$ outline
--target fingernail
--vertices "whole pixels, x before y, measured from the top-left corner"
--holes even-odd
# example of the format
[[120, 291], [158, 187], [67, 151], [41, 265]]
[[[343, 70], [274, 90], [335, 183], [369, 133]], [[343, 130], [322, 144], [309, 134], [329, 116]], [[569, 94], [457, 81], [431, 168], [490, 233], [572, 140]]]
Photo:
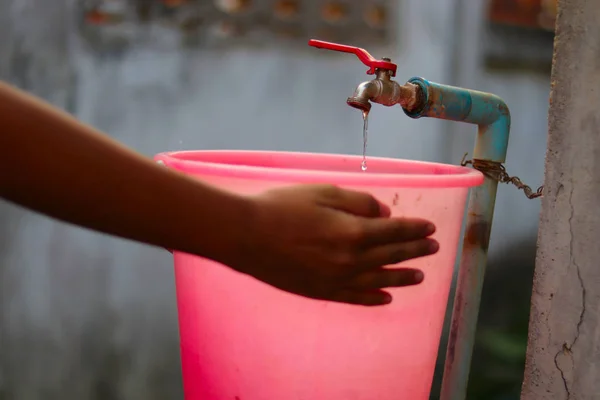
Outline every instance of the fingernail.
[[436, 241], [431, 241], [429, 245], [429, 252], [432, 253], [436, 253], [439, 249], [439, 243]]
[[383, 300], [384, 304], [389, 304], [391, 303], [393, 299], [391, 295], [388, 293], [387, 292], [384, 296]]
[[427, 224], [427, 225], [425, 229], [427, 235], [430, 235], [434, 233], [436, 229], [435, 225], [431, 223]]
[[424, 279], [424, 273], [421, 271], [415, 271], [414, 273], [414, 277], [415, 283], [421, 283]]

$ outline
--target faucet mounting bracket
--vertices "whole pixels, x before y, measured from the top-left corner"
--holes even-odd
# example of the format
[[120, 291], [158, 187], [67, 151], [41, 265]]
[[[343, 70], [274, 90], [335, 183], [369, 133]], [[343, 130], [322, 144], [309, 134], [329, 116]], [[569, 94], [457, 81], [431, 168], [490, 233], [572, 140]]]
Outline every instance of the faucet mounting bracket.
[[330, 50], [355, 54], [363, 64], [369, 67], [367, 74], [374, 75], [377, 69], [382, 69], [389, 70], [392, 77], [395, 76], [397, 69], [397, 65], [391, 62], [387, 58], [385, 59], [379, 60], [375, 58], [368, 52], [364, 49], [356, 47], [312, 39], [307, 43], [313, 47]]

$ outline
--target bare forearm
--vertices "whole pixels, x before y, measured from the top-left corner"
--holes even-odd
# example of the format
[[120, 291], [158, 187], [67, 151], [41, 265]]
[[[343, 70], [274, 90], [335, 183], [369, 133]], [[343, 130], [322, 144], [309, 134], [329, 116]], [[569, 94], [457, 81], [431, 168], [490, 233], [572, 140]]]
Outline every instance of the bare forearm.
[[157, 165], [151, 160], [130, 150], [90, 127], [38, 100], [0, 82], [0, 147], [3, 151], [3, 166], [0, 170], [0, 196], [12, 202], [61, 220], [99, 231], [154, 245], [172, 248], [213, 258], [225, 249], [226, 238], [234, 233], [244, 217], [247, 200], [222, 192], [176, 172]]

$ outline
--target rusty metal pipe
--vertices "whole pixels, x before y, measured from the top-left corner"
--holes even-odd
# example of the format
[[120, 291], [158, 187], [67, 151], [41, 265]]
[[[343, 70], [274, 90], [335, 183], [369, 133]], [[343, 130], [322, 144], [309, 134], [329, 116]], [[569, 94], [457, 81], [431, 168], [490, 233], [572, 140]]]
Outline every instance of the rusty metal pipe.
[[[487, 175], [482, 185], [472, 189], [468, 205], [467, 219], [456, 289], [445, 363], [441, 395], [441, 400], [465, 400], [467, 391], [467, 387], [483, 284], [498, 182]], [[405, 113], [412, 118], [429, 117], [469, 123], [478, 125], [478, 130], [473, 157], [475, 159], [503, 163], [506, 157], [510, 128], [510, 111], [502, 99], [492, 94], [433, 83], [421, 78], [412, 78], [409, 82], [419, 87], [421, 92], [418, 103], [411, 107], [404, 107]]]

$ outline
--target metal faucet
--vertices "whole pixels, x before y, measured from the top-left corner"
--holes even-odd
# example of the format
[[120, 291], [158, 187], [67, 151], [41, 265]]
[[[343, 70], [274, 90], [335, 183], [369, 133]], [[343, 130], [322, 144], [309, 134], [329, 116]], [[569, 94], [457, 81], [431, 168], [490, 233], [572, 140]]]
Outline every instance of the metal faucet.
[[[418, 87], [410, 83], [402, 85], [391, 79], [390, 70], [382, 69], [376, 69], [376, 78], [369, 81], [365, 81], [358, 85], [353, 95], [347, 99], [347, 104], [365, 112], [369, 112], [372, 102], [387, 106], [392, 106], [399, 104], [404, 108], [412, 109], [417, 101]], [[390, 60], [386, 58], [382, 60]]]
[[371, 102], [390, 107], [399, 104], [404, 108], [411, 110], [415, 107], [418, 99], [419, 87], [411, 83], [401, 85], [392, 79], [396, 73], [397, 66], [391, 62], [391, 58], [383, 58], [379, 61], [373, 57], [365, 50], [360, 48], [332, 43], [316, 40], [310, 40], [309, 45], [314, 47], [356, 54], [360, 60], [366, 65], [370, 67], [366, 74], [375, 75], [374, 79], [360, 83], [357, 87], [352, 96], [347, 99], [347, 104], [364, 112], [369, 112], [371, 108]]
[[[387, 58], [379, 60], [375, 59], [364, 49], [311, 39], [309, 46], [355, 54], [364, 64], [370, 67], [366, 74], [376, 75], [375, 79], [359, 84], [352, 96], [347, 99], [348, 105], [368, 113], [372, 102], [388, 106], [400, 104], [405, 114], [414, 119], [428, 117], [476, 124], [478, 128], [472, 159], [476, 163], [501, 168], [506, 158], [511, 121], [509, 109], [501, 98], [493, 94], [435, 83], [419, 77], [412, 78], [403, 86], [390, 79], [395, 76], [397, 66]], [[488, 173], [484, 173], [485, 179], [483, 184], [472, 189], [469, 200], [466, 223], [457, 281], [440, 398], [444, 400], [464, 400], [466, 396], [468, 379], [487, 258], [498, 180]]]

